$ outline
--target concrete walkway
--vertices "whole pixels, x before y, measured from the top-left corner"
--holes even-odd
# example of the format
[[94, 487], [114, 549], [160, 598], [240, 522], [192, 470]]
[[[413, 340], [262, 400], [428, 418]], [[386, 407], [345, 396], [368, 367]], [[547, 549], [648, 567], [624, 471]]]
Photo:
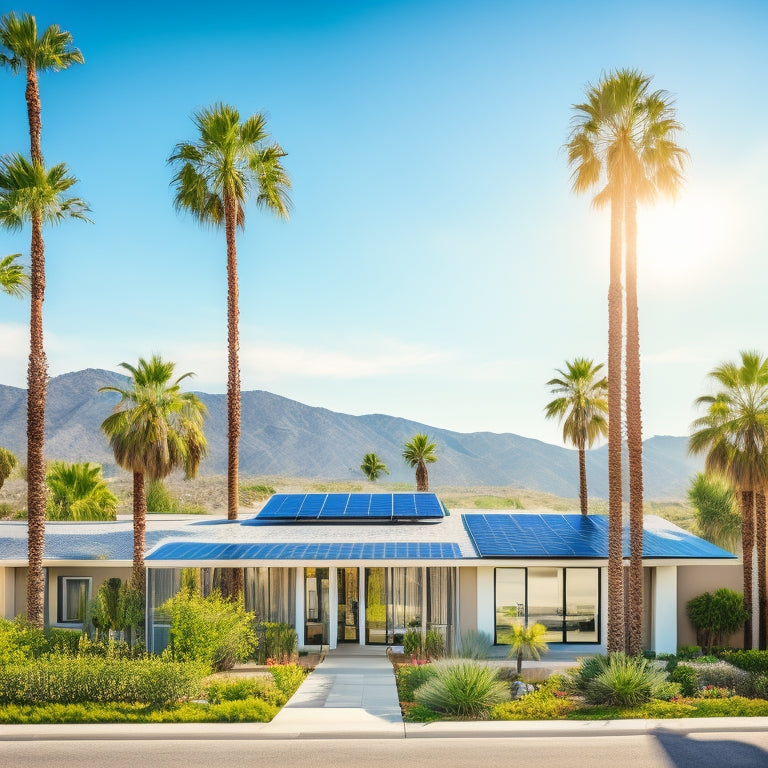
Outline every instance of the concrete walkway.
[[405, 734], [392, 666], [383, 648], [352, 646], [341, 646], [327, 654], [324, 660], [307, 678], [296, 693], [271, 722], [264, 727], [264, 734], [274, 738], [343, 738], [353, 736], [357, 738], [403, 738]]

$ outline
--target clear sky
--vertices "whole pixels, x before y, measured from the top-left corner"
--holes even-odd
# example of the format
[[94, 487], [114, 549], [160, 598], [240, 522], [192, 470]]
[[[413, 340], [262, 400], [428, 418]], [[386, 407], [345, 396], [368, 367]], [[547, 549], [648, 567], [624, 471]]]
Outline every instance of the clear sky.
[[[348, 413], [388, 413], [455, 430], [511, 432], [559, 443], [560, 429], [543, 418], [547, 381], [568, 357], [606, 358], [607, 341], [608, 217], [571, 193], [564, 146], [573, 105], [601, 74], [617, 67], [637, 67], [674, 95], [690, 158], [685, 191], [677, 203], [640, 211], [640, 297], [644, 434], [686, 434], [709, 369], [746, 348], [768, 351], [768, 216], [765, 212], [768, 171], [768, 4], [761, 2], [487, 2], [233, 2], [200, 6], [187, 2], [78, 3], [59, 0], [1, 7], [35, 14], [41, 27], [55, 22], [71, 32], [86, 64], [40, 77], [46, 162], [66, 162], [81, 182], [75, 189], [92, 207], [93, 225], [72, 222], [46, 232], [47, 282], [45, 322], [50, 375], [96, 366], [111, 369], [156, 351], [196, 374], [195, 389], [223, 393], [226, 379], [225, 252], [223, 232], [203, 228], [173, 209], [167, 158], [177, 141], [194, 139], [193, 110], [224, 100], [246, 115], [265, 110], [271, 135], [285, 148], [294, 204], [290, 222], [278, 221], [250, 206], [239, 242], [242, 389], [264, 389], [305, 403]], [[0, 296], [0, 383], [25, 387], [29, 304]], [[0, 152], [29, 151], [23, 77], [0, 72]], [[29, 232], [0, 235], [0, 255], [29, 249]]]

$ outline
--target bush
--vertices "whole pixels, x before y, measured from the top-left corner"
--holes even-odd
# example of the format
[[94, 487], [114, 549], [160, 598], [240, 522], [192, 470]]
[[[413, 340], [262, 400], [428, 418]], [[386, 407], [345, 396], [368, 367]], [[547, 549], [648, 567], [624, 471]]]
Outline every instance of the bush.
[[47, 641], [44, 633], [29, 623], [25, 617], [17, 616], [14, 620], [0, 619], [0, 668], [7, 665], [23, 664], [30, 659], [38, 656], [47, 650]]
[[526, 695], [519, 699], [497, 705], [491, 710], [490, 719], [495, 720], [538, 720], [561, 719], [577, 708], [577, 704], [568, 698], [555, 696], [553, 692], [541, 689]]
[[423, 648], [423, 637], [420, 631], [415, 629], [409, 629], [405, 634], [403, 638], [403, 650], [406, 655], [411, 655], [421, 657]]
[[762, 675], [768, 675], [768, 651], [754, 650], [735, 650], [724, 652], [722, 658], [729, 663], [743, 670], [756, 673]]
[[692, 660], [702, 656], [702, 648], [698, 645], [686, 645], [678, 648], [677, 658], [680, 660]]
[[275, 488], [269, 485], [261, 484], [240, 484], [239, 489], [239, 501], [241, 506], [252, 506], [255, 502], [265, 500], [276, 493]]
[[281, 707], [287, 702], [287, 697], [277, 686], [273, 680], [268, 681], [256, 678], [243, 678], [239, 679], [213, 680], [205, 685], [206, 698], [210, 704], [217, 704], [227, 701], [240, 701], [252, 698], [257, 698], [277, 707]]
[[218, 671], [229, 669], [237, 662], [242, 662], [248, 659], [256, 648], [258, 642], [253, 626], [254, 616], [240, 605], [226, 600], [216, 590], [205, 598], [189, 590], [182, 590], [160, 608], [170, 615], [171, 622], [169, 647], [165, 651], [176, 661], [199, 661]]
[[148, 484], [146, 493], [148, 513], [183, 514], [207, 514], [207, 509], [201, 505], [197, 504], [186, 504], [181, 502], [179, 498], [166, 487], [162, 480], [154, 480]]
[[431, 659], [438, 659], [444, 656], [446, 652], [445, 638], [442, 632], [436, 628], [432, 628], [427, 630], [424, 640], [424, 652], [427, 657]]
[[396, 676], [399, 700], [403, 702], [411, 702], [415, 701], [414, 695], [416, 690], [434, 675], [433, 665], [429, 664], [419, 665], [412, 665], [401, 665], [397, 667]]
[[711, 653], [713, 645], [721, 645], [724, 638], [740, 629], [748, 618], [749, 614], [745, 608], [742, 594], [726, 588], [721, 588], [712, 593], [706, 592], [694, 598], [687, 603], [687, 613], [697, 633], [697, 639], [706, 648], [707, 653]]
[[669, 681], [680, 684], [681, 690], [681, 694], [686, 697], [692, 697], [698, 694], [700, 687], [700, 681], [698, 673], [694, 668], [686, 664], [678, 664], [669, 675]]
[[768, 676], [762, 675], [755, 675], [752, 680], [752, 695], [757, 698], [766, 699], [768, 700]]
[[455, 655], [459, 658], [470, 659], [487, 659], [493, 645], [493, 640], [487, 633], [470, 630], [462, 634], [460, 645]]
[[566, 687], [572, 691], [582, 694], [588, 703], [600, 705], [612, 705], [636, 707], [649, 701], [656, 696], [657, 692], [666, 693], [664, 686], [667, 682], [665, 672], [656, 668], [651, 661], [640, 657], [630, 657], [623, 653], [612, 653], [607, 656], [601, 655], [582, 660], [580, 667], [565, 678]]
[[277, 687], [286, 697], [286, 699], [290, 699], [303, 682], [307, 674], [306, 670], [297, 664], [291, 664], [287, 665], [277, 665], [270, 667], [270, 671]]
[[432, 664], [434, 675], [415, 691], [414, 697], [417, 703], [434, 710], [454, 715], [480, 718], [485, 717], [490, 709], [497, 704], [509, 699], [510, 695], [508, 686], [497, 678], [495, 670], [486, 665], [470, 660], [444, 660]]
[[752, 677], [749, 673], [739, 669], [722, 660], [714, 664], [703, 664], [696, 662], [685, 663], [696, 671], [700, 687], [706, 686], [725, 687], [735, 692], [739, 695], [746, 696], [752, 695]]
[[165, 705], [199, 695], [202, 679], [207, 670], [203, 665], [191, 663], [174, 663], [155, 658], [140, 660], [55, 656], [47, 659], [38, 659], [32, 664], [5, 667], [0, 670], [0, 704], [111, 702], [138, 703]]
[[298, 636], [295, 630], [287, 623], [271, 622], [260, 622], [256, 624], [255, 629], [258, 641], [257, 660], [259, 664], [267, 664], [272, 662], [287, 664], [297, 659]]

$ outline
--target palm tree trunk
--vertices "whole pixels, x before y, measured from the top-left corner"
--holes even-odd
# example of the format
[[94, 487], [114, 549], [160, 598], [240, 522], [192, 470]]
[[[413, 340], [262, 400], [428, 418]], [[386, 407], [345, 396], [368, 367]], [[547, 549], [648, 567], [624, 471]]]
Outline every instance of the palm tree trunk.
[[27, 106], [30, 137], [30, 153], [33, 163], [42, 163], [43, 160], [41, 150], [41, 108], [39, 95], [38, 80], [34, 62], [27, 62], [27, 81], [25, 94]]
[[759, 622], [758, 637], [760, 650], [766, 650], [767, 634], [768, 628], [765, 623], [768, 619], [767, 602], [768, 597], [766, 579], [766, 502], [764, 489], [759, 489], [756, 494], [756, 535], [758, 578], [758, 606]]
[[145, 590], [145, 569], [144, 560], [147, 504], [146, 506], [145, 480], [143, 473], [133, 472], [133, 521], [134, 537], [132, 579], [132, 586], [143, 594]]
[[586, 471], [585, 448], [581, 445], [578, 450], [579, 456], [579, 467], [580, 489], [579, 493], [581, 514], [585, 516], [588, 514], [588, 499], [587, 486]]
[[752, 649], [752, 612], [753, 608], [752, 593], [753, 580], [752, 576], [753, 564], [754, 532], [754, 495], [752, 491], [742, 491], [741, 496], [742, 531], [743, 590], [744, 594], [744, 604], [748, 614], [744, 627], [744, 649]]
[[42, 629], [44, 625], [44, 593], [43, 560], [45, 540], [46, 491], [44, 457], [45, 411], [47, 380], [47, 365], [43, 342], [43, 306], [45, 287], [45, 266], [41, 216], [35, 213], [32, 218], [30, 326], [30, 350], [28, 372], [27, 430], [28, 538], [27, 613], [28, 620], [35, 626]]
[[[236, 237], [237, 215], [237, 202], [231, 191], [224, 192], [227, 257], [228, 295], [227, 300], [228, 350], [228, 375], [227, 398], [228, 424], [228, 460], [227, 493], [228, 519], [233, 520], [238, 519], [239, 501], [239, 443], [241, 423], [239, 352], [239, 292], [237, 270]], [[228, 569], [222, 580], [223, 596], [237, 600], [242, 595], [244, 587], [243, 569]]]
[[642, 560], [643, 538], [643, 488], [640, 365], [639, 322], [637, 290], [637, 205], [633, 195], [627, 194], [625, 201], [625, 257], [626, 303], [626, 410], [628, 454], [630, 547], [628, 619], [629, 633], [627, 640], [627, 651], [632, 655], [640, 654], [642, 647], [643, 581]]
[[238, 518], [239, 497], [239, 459], [240, 411], [239, 330], [239, 295], [237, 271], [236, 236], [237, 212], [237, 204], [233, 194], [226, 190], [224, 195], [225, 209], [225, 220], [227, 255], [227, 272], [228, 286], [227, 309], [228, 345], [228, 375], [227, 398], [228, 420], [228, 472], [227, 485], [228, 519], [233, 520]]
[[622, 344], [622, 301], [621, 268], [622, 209], [623, 195], [614, 190], [611, 203], [610, 266], [610, 279], [608, 295], [608, 400], [609, 422], [608, 462], [609, 507], [608, 556], [608, 626], [607, 649], [610, 653], [625, 650], [623, 579], [621, 450], [622, 434], [621, 392]]
[[425, 462], [419, 460], [416, 470], [416, 478], [417, 492], [428, 492], [428, 471]]

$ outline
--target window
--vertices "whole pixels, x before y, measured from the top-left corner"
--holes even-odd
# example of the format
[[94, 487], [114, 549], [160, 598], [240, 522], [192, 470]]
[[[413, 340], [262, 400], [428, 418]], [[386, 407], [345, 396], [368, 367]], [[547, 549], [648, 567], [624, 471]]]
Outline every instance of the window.
[[61, 576], [59, 580], [58, 623], [82, 624], [85, 617], [86, 607], [91, 595], [92, 578]]
[[497, 568], [495, 574], [496, 643], [505, 644], [504, 633], [518, 620], [528, 625], [539, 623], [546, 627], [545, 641], [549, 643], [596, 643], [600, 642], [599, 633], [600, 597], [598, 568], [531, 567], [527, 568]]

